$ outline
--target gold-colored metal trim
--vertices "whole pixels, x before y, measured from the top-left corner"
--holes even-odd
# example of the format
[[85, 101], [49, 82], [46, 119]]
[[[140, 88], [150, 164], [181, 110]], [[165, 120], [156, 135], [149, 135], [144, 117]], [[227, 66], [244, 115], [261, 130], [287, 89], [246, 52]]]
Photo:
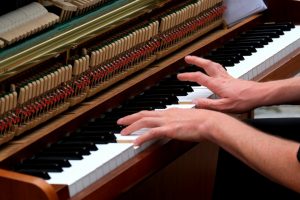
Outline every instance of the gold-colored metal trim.
[[156, 8], [161, 6], [170, 1], [171, 0], [134, 0], [127, 4], [122, 6], [117, 9], [111, 11], [86, 22], [74, 28], [68, 30], [49, 39], [48, 40], [33, 46], [23, 51], [21, 51], [0, 61], [0, 81], [4, 80], [31, 67], [63, 52], [73, 47], [91, 39], [98, 35], [115, 27], [131, 20], [131, 19], [151, 11]]

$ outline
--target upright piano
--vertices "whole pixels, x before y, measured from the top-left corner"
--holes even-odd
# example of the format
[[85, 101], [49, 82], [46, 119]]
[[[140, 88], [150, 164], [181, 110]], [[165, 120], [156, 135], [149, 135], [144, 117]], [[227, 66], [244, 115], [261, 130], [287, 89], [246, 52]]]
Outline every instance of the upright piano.
[[[213, 94], [205, 88], [190, 85], [176, 82], [176, 73], [195, 70], [194, 66], [188, 66], [182, 59], [189, 54], [203, 56], [219, 62], [235, 77], [263, 81], [292, 77], [300, 71], [300, 29], [297, 25], [300, 21], [300, 1], [294, 0], [281, 1], [277, 0], [266, 0], [268, 10], [245, 19], [232, 27], [226, 27], [223, 20], [223, 14], [226, 8], [221, 0], [191, 0], [182, 2], [178, 0], [138, 0], [72, 1], [26, 1], [20, 6], [10, 5], [9, 9], [0, 11], [4, 18], [0, 18], [0, 77], [1, 85], [0, 108], [0, 182], [1, 188], [0, 199], [76, 200], [83, 199], [194, 199], [212, 199], [218, 155], [218, 146], [205, 141], [197, 143], [163, 139], [147, 143], [139, 149], [133, 149], [131, 137], [126, 138], [118, 137], [116, 133], [122, 128], [114, 124], [117, 118], [143, 109], [158, 109], [165, 108], [167, 104], [190, 107], [188, 96], [193, 96], [195, 91], [203, 91], [208, 98], [214, 98]], [[249, 43], [261, 45], [260, 49], [272, 48], [261, 55], [262, 50], [254, 48], [253, 52], [243, 54]], [[268, 36], [257, 42], [257, 32], [269, 32]], [[180, 93], [186, 85], [191, 91]], [[251, 53], [254, 57], [257, 64], [251, 63]], [[252, 35], [247, 40], [241, 40], [245, 35]], [[27, 22], [17, 26], [22, 18]], [[28, 16], [30, 11], [39, 13]], [[274, 34], [279, 28], [282, 33]], [[240, 69], [240, 65], [250, 65]], [[234, 52], [238, 48], [242, 52]], [[175, 97], [175, 102], [169, 101]]]

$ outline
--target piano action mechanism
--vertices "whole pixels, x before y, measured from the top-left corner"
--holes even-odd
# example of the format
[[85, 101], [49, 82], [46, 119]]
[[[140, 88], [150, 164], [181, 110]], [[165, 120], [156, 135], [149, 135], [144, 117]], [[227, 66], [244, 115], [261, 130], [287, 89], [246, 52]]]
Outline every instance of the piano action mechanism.
[[[27, 35], [10, 37], [0, 32], [0, 45], [2, 49], [0, 53], [1, 88], [0, 109], [1, 118], [0, 181], [2, 188], [0, 199], [37, 199], [41, 200], [68, 199], [127, 199], [144, 198], [176, 199], [197, 197], [211, 200], [218, 152], [218, 147], [211, 143], [203, 142], [199, 144], [177, 141], [158, 141], [114, 168], [97, 180], [70, 195], [70, 189], [65, 185], [48, 183], [34, 174], [28, 175], [18, 172], [18, 165], [38, 152], [76, 131], [81, 124], [85, 124], [88, 120], [117, 107], [130, 97], [138, 95], [149, 87], [154, 85], [166, 76], [172, 74], [186, 65], [183, 61], [184, 55], [191, 54], [202, 56], [243, 32], [263, 22], [275, 19], [295, 21], [297, 14], [296, 10], [288, 15], [284, 12], [285, 7], [274, 1], [266, 1], [270, 9], [265, 13], [251, 17], [231, 28], [224, 28], [222, 15], [225, 9], [221, 0], [208, 1], [204, 0], [197, 1], [191, 0], [186, 2], [163, 0], [132, 1], [121, 0], [117, 1], [99, 1], [86, 7], [70, 1], [39, 1], [39, 5], [48, 9], [55, 22], [51, 21], [52, 28], [45, 27], [47, 31], [33, 37]], [[253, 78], [259, 81], [290, 77], [299, 72], [300, 56], [298, 49]], [[285, 5], [299, 8], [300, 2], [290, 0]]]

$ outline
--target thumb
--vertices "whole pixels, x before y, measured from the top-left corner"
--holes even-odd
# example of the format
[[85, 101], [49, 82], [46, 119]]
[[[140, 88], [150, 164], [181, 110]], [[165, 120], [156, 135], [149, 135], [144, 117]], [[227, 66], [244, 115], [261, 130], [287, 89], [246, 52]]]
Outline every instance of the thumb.
[[224, 100], [220, 99], [212, 99], [204, 98], [200, 98], [198, 99], [194, 99], [193, 102], [196, 106], [196, 108], [205, 109], [221, 111], [224, 110], [224, 106], [221, 105], [223, 105], [222, 101]]

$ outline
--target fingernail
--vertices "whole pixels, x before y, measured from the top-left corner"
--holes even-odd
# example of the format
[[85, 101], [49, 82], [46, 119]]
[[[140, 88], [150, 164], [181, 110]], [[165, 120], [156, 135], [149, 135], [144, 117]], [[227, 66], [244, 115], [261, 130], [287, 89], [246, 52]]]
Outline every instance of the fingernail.
[[123, 131], [122, 129], [120, 132], [121, 135], [124, 135], [125, 133], [124, 129]]
[[135, 150], [141, 147], [139, 146], [134, 145], [133, 147]]

